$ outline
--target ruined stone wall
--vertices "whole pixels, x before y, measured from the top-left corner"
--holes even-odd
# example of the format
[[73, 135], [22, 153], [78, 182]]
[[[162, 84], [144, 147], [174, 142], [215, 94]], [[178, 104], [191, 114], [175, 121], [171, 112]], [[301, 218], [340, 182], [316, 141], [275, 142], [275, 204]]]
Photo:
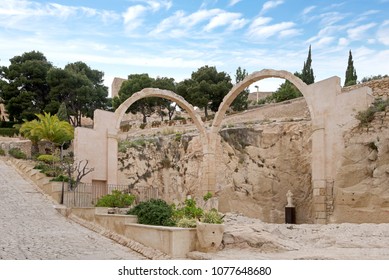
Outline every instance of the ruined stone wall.
[[[293, 192], [297, 208], [297, 222], [312, 223], [311, 210], [311, 196], [310, 153], [311, 149], [309, 121], [293, 122], [263, 123], [223, 129], [220, 134], [222, 139], [217, 155], [218, 182], [216, 194], [219, 198], [219, 210], [225, 212], [239, 212], [251, 217], [259, 218], [265, 222], [284, 223], [284, 207], [286, 203], [286, 193], [289, 189]], [[139, 138], [123, 142], [119, 146], [119, 184], [129, 184], [135, 187], [158, 187], [161, 198], [171, 202], [182, 202], [187, 195], [202, 196], [198, 191], [200, 187], [202, 153], [199, 137], [195, 134], [178, 134]]]
[[334, 186], [333, 201], [334, 207], [330, 217], [330, 222], [353, 222], [357, 223], [368, 222], [376, 223], [389, 222], [389, 111], [377, 113], [372, 123], [364, 127], [357, 127], [345, 134], [345, 147], [342, 156], [342, 163], [341, 167], [338, 171], [336, 180]]

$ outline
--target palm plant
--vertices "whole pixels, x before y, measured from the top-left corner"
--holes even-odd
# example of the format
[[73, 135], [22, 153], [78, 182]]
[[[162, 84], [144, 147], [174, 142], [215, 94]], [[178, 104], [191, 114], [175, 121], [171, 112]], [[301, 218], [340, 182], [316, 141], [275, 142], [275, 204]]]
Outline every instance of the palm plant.
[[72, 125], [65, 121], [61, 121], [56, 115], [52, 115], [49, 113], [42, 114], [37, 114], [38, 120], [29, 121], [24, 123], [20, 128], [20, 133], [25, 137], [29, 139], [34, 143], [37, 143], [38, 141], [45, 140], [49, 142], [53, 145], [53, 149], [56, 146], [60, 146], [62, 151], [63, 144], [68, 141], [72, 140], [74, 136], [74, 129]]

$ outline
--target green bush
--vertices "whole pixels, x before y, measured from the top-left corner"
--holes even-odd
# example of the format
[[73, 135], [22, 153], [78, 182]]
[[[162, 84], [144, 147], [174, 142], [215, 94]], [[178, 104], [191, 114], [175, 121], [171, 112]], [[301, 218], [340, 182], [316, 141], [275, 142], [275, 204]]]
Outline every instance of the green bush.
[[147, 201], [139, 203], [138, 205], [133, 208], [134, 209], [129, 210], [127, 214], [132, 215], [137, 215], [138, 223], [143, 224], [151, 225], [168, 226], [174, 226], [175, 224], [172, 218], [173, 214], [173, 207], [167, 204], [164, 200], [158, 199], [152, 199]]
[[8, 152], [10, 156], [11, 156], [18, 159], [25, 159], [27, 158], [26, 154], [22, 152], [19, 148], [11, 148]]
[[131, 206], [135, 200], [135, 196], [131, 194], [125, 193], [120, 192], [122, 191], [115, 190], [111, 192], [113, 193], [104, 196], [99, 199], [96, 204], [96, 207], [114, 207], [123, 208]]
[[14, 128], [0, 128], [0, 136], [11, 137], [12, 137], [18, 134], [18, 130]]
[[178, 219], [177, 224], [176, 222], [177, 227], [188, 228], [195, 228], [197, 224], [197, 220], [193, 218], [188, 218], [184, 217], [179, 220]]
[[5, 156], [6, 155], [5, 151], [1, 148], [0, 149], [0, 156]]
[[377, 98], [367, 110], [361, 111], [356, 115], [356, 119], [360, 121], [360, 126], [366, 126], [371, 122], [373, 121], [375, 117], [375, 113], [385, 111], [387, 106], [389, 106], [389, 99], [385, 100], [380, 99], [382, 98]]
[[50, 181], [57, 182], [69, 182], [69, 177], [65, 175], [60, 174], [60, 175], [57, 176], [51, 179]]
[[0, 121], [0, 128], [14, 128], [14, 124], [15, 125], [19, 124], [17, 122], [5, 121]]
[[203, 209], [202, 209], [196, 205], [196, 201], [193, 199], [186, 199], [183, 206], [181, 207], [176, 208], [174, 212], [174, 219], [177, 221], [183, 218], [198, 219], [203, 215]]
[[222, 224], [224, 216], [223, 216], [215, 209], [213, 209], [209, 211], [205, 211], [200, 219], [201, 222], [205, 223], [218, 224]]
[[49, 154], [45, 154], [43, 155], [39, 155], [37, 158], [38, 161], [41, 161], [45, 163], [50, 163], [59, 162], [60, 159], [57, 157]]

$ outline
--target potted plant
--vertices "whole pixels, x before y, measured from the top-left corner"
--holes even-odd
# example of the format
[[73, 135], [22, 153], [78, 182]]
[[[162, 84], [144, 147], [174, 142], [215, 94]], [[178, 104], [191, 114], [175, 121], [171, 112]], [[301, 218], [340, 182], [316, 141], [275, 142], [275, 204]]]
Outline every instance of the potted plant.
[[[201, 216], [199, 221], [197, 221], [196, 227], [198, 243], [196, 247], [198, 251], [206, 252], [210, 252], [218, 250], [223, 238], [224, 231], [225, 225], [224, 227], [223, 220], [224, 216], [215, 209], [211, 209], [211, 210], [203, 212]], [[208, 193], [204, 198], [210, 199], [211, 197]]]

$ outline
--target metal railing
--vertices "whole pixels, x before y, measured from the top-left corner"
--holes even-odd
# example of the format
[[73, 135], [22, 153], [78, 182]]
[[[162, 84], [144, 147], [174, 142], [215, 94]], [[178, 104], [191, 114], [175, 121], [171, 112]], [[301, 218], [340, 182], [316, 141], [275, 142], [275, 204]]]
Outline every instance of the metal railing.
[[151, 199], [155, 199], [159, 198], [158, 193], [158, 189], [153, 187], [135, 187], [127, 185], [120, 185], [98, 184], [88, 184], [82, 183], [74, 190], [67, 190], [67, 184], [65, 184], [63, 195], [63, 204], [69, 207], [93, 207], [97, 203], [98, 199], [105, 195], [110, 194], [115, 190], [135, 195], [137, 203]]

